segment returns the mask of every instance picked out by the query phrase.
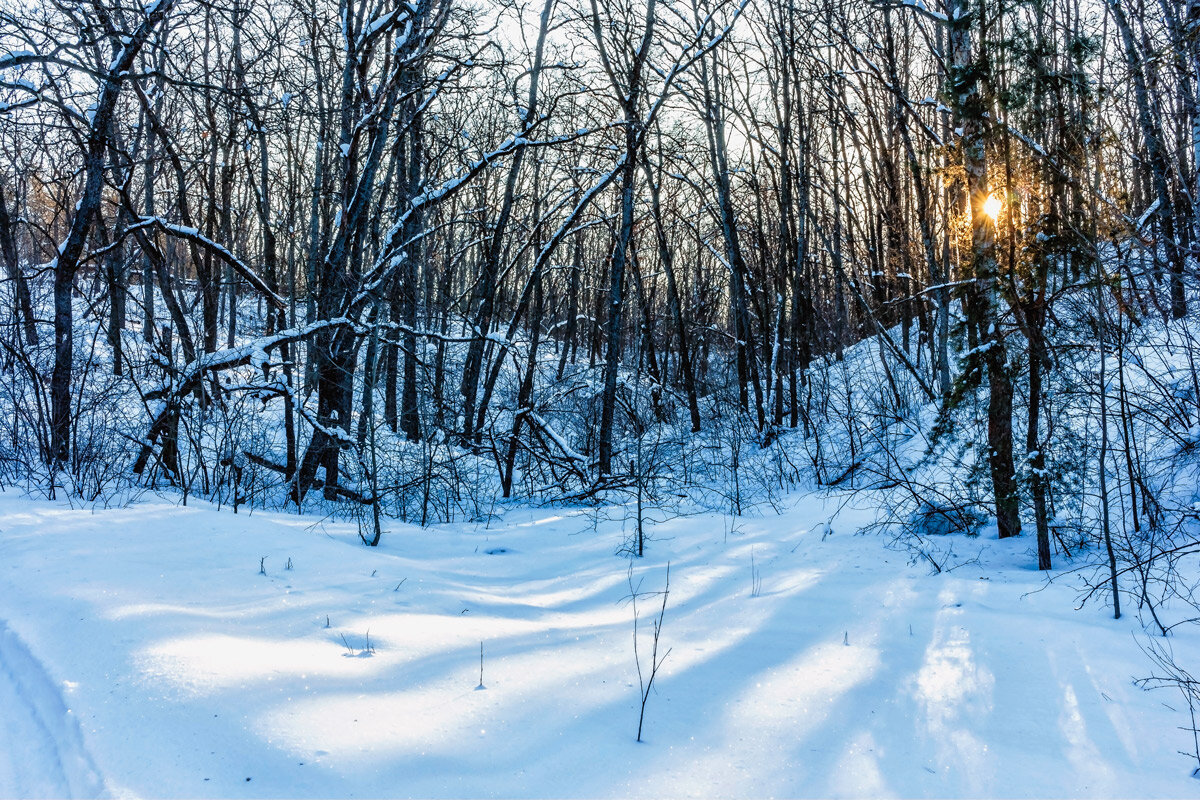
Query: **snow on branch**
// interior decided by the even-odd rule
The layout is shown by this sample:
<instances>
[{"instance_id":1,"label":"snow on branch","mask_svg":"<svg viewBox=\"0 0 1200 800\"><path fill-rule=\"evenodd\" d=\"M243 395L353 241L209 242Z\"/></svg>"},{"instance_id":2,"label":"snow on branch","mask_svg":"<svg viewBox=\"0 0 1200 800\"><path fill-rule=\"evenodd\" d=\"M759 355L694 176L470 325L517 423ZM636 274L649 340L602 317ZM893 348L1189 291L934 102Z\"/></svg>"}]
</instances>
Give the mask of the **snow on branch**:
<instances>
[{"instance_id":1,"label":"snow on branch","mask_svg":"<svg viewBox=\"0 0 1200 800\"><path fill-rule=\"evenodd\" d=\"M287 301L270 288L263 279L241 260L221 244L203 235L198 229L175 224L158 217L141 217L138 222L153 225L166 233L193 243L215 254L278 308L287 307Z\"/></svg>"},{"instance_id":2,"label":"snow on branch","mask_svg":"<svg viewBox=\"0 0 1200 800\"><path fill-rule=\"evenodd\" d=\"M207 371L226 369L253 363L257 365L267 363L267 352L281 345L303 340L323 329L334 327L356 327L352 321L344 317L337 317L332 319L320 320L302 326L286 329L271 335L258 338L240 345L204 354L183 367L181 374L181 387L178 393L185 393L190 390L189 385L202 374Z\"/></svg>"},{"instance_id":3,"label":"snow on branch","mask_svg":"<svg viewBox=\"0 0 1200 800\"><path fill-rule=\"evenodd\" d=\"M949 19L945 14L933 10L922 0L884 0L880 5L881 7L885 5L892 8L910 9L927 18L940 24L949 24Z\"/></svg>"},{"instance_id":4,"label":"snow on branch","mask_svg":"<svg viewBox=\"0 0 1200 800\"><path fill-rule=\"evenodd\" d=\"M587 458L570 446L562 436L552 427L550 423L534 411L528 410L527 419L553 442L568 460L581 465L586 468L588 462Z\"/></svg>"}]
</instances>

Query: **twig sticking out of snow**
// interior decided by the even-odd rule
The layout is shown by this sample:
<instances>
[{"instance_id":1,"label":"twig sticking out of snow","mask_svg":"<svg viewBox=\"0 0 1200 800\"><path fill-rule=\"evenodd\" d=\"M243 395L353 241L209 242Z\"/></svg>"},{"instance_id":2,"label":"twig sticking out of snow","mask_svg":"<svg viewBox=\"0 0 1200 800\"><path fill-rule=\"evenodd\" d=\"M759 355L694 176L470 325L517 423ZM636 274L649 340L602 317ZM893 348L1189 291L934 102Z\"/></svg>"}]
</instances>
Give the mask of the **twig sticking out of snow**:
<instances>
[{"instance_id":1,"label":"twig sticking out of snow","mask_svg":"<svg viewBox=\"0 0 1200 800\"><path fill-rule=\"evenodd\" d=\"M661 607L653 623L652 645L647 676L643 669L638 646L639 636L639 615L636 603L639 596L640 583L635 587L633 580L633 565L631 560L628 575L630 590L630 598L634 614L634 652L639 681L640 699L639 721L636 740L641 743L646 705L658 670L670 653L670 648L659 657L659 645L669 593L669 580L670 566L669 561L666 568L664 588L658 595L662 597Z\"/></svg>"}]
</instances>

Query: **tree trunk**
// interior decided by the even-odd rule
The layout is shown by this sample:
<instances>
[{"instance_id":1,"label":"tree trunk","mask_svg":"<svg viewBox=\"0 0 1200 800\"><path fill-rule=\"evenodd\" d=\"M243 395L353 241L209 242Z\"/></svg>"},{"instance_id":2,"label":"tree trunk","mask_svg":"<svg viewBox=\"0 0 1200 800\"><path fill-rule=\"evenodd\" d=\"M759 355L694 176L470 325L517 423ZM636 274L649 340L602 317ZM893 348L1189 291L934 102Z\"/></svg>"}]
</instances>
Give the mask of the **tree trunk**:
<instances>
[{"instance_id":1,"label":"tree trunk","mask_svg":"<svg viewBox=\"0 0 1200 800\"><path fill-rule=\"evenodd\" d=\"M975 14L983 14L982 0L977 11L954 0L948 6L953 70L951 77L953 97L961 117L961 149L967 185L972 228L972 258L975 277L975 312L989 383L987 434L988 454L1000 539L1020 534L1019 494L1013 457L1012 384L1008 369L1006 349L998 312L999 288L998 264L995 252L994 223L983 210L989 191L986 145L986 107L979 88L979 75L986 70L984 54L974 55L971 41L971 24Z\"/></svg>"}]
</instances>

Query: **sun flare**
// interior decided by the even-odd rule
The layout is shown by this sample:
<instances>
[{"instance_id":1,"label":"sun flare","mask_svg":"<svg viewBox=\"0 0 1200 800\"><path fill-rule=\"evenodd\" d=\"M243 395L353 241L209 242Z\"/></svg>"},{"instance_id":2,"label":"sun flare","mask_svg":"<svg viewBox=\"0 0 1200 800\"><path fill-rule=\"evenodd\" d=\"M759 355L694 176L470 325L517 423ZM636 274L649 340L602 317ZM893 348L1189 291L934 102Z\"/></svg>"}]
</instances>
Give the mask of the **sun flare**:
<instances>
[{"instance_id":1,"label":"sun flare","mask_svg":"<svg viewBox=\"0 0 1200 800\"><path fill-rule=\"evenodd\" d=\"M983 205L984 212L995 222L998 218L1003 208L1003 204L1001 200L993 194L989 194Z\"/></svg>"}]
</instances>

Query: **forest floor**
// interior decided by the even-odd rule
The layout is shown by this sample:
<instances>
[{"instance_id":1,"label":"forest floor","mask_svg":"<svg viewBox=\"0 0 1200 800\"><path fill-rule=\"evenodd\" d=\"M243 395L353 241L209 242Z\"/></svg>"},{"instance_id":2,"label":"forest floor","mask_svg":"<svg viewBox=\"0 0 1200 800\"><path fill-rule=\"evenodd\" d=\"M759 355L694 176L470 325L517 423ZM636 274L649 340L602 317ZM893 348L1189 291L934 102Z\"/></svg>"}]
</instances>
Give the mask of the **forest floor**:
<instances>
[{"instance_id":1,"label":"forest floor","mask_svg":"<svg viewBox=\"0 0 1200 800\"><path fill-rule=\"evenodd\" d=\"M1200 789L1181 750L1192 749L1186 706L1174 691L1142 691L1132 681L1151 673L1135 611L1115 622L1101 597L1079 607L1081 574L1060 568L1050 584L1036 571L1032 536L1000 542L992 536L941 538L956 568L936 575L876 534L855 535L872 515L818 494L797 495L782 515L734 520L716 514L678 518L652 527L644 559L621 555L632 521L597 520L592 511L510 508L492 522L426 528L387 523L378 550L361 545L356 526L307 516L224 510L154 498L109 511L31 500L9 490L0 501L0 796L297 797L391 796L438 797L1195 797ZM644 593L637 605L643 675L647 674L668 561L671 579L658 656L666 653L646 704L644 742L635 741L640 701L630 581ZM1200 649L1188 630L1172 638L1176 653L1195 664Z\"/></svg>"}]
</instances>

